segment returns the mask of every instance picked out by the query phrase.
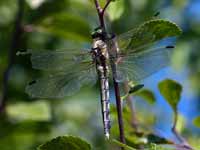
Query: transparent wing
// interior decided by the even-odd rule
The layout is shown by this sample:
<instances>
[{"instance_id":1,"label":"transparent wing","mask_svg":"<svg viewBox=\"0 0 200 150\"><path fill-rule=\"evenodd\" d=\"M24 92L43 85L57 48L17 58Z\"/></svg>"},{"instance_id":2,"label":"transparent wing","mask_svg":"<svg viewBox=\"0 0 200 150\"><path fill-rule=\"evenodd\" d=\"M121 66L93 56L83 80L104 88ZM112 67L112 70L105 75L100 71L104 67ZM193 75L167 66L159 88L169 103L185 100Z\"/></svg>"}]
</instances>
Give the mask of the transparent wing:
<instances>
[{"instance_id":1,"label":"transparent wing","mask_svg":"<svg viewBox=\"0 0 200 150\"><path fill-rule=\"evenodd\" d=\"M152 33L147 31L146 32L144 28L143 31L140 31L140 28L136 28L136 29L131 30L116 37L116 42L118 43L119 47L122 52L127 52L127 50L132 51L142 50L143 48L150 47L155 41L156 36Z\"/></svg>"},{"instance_id":2,"label":"transparent wing","mask_svg":"<svg viewBox=\"0 0 200 150\"><path fill-rule=\"evenodd\" d=\"M173 46L162 47L158 48L152 48L161 44L163 39L176 36L181 34L181 30L173 23L169 21L156 19L158 20L151 20L141 25L137 28L115 37L115 38L108 41L109 51L110 57L117 66L117 68L113 71L114 76L118 81L126 79L137 80L143 79L143 78L148 76L161 69L169 64L170 54L172 50Z\"/></svg>"},{"instance_id":3,"label":"transparent wing","mask_svg":"<svg viewBox=\"0 0 200 150\"><path fill-rule=\"evenodd\" d=\"M161 48L157 48L149 49L145 51L139 51L133 52L128 55L119 54L119 57L115 60L116 68L116 73L114 76L118 82L121 82L125 80L132 80L137 81L145 78L165 67L169 65L170 60L170 56L173 47L159 47Z\"/></svg>"},{"instance_id":4,"label":"transparent wing","mask_svg":"<svg viewBox=\"0 0 200 150\"><path fill-rule=\"evenodd\" d=\"M141 25L139 27L122 34L116 37L116 42L117 40L121 52L125 53L130 52L141 51L149 48L157 42L161 40L166 38L173 37L177 36L181 34L181 31L179 27L175 24L169 21L165 20L158 19L154 19L149 21L148 21Z\"/></svg>"},{"instance_id":5,"label":"transparent wing","mask_svg":"<svg viewBox=\"0 0 200 150\"><path fill-rule=\"evenodd\" d=\"M51 51L37 51L29 50L24 54L31 54L31 59L32 67L36 69L51 71L66 71L73 68L74 65L76 65L76 67L81 67L85 65L85 63L92 62L92 59L89 50L83 50L71 49L73 50Z\"/></svg>"},{"instance_id":6,"label":"transparent wing","mask_svg":"<svg viewBox=\"0 0 200 150\"><path fill-rule=\"evenodd\" d=\"M85 64L85 68L82 68L82 70L80 70L75 67L76 68L70 68L74 71L70 71L66 73L59 73L51 75L50 75L47 77L41 78L31 82L26 88L26 93L33 98L61 98L65 96L69 96L73 94L78 91L81 87L81 86L85 84L89 84L91 85L96 83L97 78L94 64L89 64L86 66Z\"/></svg>"}]
</instances>

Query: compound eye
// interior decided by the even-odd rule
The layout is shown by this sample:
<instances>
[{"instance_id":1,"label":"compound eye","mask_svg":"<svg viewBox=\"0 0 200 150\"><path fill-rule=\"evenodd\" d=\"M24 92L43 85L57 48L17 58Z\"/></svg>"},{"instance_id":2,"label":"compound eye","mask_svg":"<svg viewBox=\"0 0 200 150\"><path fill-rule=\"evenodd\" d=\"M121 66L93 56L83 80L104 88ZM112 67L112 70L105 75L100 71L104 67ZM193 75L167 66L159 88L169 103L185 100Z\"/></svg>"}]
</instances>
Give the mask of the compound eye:
<instances>
[{"instance_id":1,"label":"compound eye","mask_svg":"<svg viewBox=\"0 0 200 150\"><path fill-rule=\"evenodd\" d=\"M98 29L97 33L98 32L100 34L104 33L103 32L102 29Z\"/></svg>"}]
</instances>

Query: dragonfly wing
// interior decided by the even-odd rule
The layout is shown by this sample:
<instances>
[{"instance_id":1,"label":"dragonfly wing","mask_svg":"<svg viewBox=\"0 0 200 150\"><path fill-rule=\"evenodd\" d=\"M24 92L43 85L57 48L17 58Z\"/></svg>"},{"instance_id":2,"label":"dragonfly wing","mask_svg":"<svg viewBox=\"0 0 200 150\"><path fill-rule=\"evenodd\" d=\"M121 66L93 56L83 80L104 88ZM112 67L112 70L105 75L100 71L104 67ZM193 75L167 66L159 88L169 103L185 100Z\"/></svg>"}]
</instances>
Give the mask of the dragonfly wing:
<instances>
[{"instance_id":1,"label":"dragonfly wing","mask_svg":"<svg viewBox=\"0 0 200 150\"><path fill-rule=\"evenodd\" d=\"M85 68L85 70L77 70L76 72L76 68L71 68L75 71L68 73L60 73L52 75L47 76L49 77L44 77L36 80L28 84L26 88L26 93L33 98L60 98L71 95L78 91L81 87L82 85L87 84L95 84L97 79L94 65L91 65L90 68Z\"/></svg>"},{"instance_id":2,"label":"dragonfly wing","mask_svg":"<svg viewBox=\"0 0 200 150\"><path fill-rule=\"evenodd\" d=\"M92 62L92 59L89 50L79 50L75 49L73 50L69 50L45 51L37 51L29 50L24 54L31 54L31 59L32 67L36 69L51 71L67 71L67 70L72 68L75 65L83 63L88 62Z\"/></svg>"},{"instance_id":3,"label":"dragonfly wing","mask_svg":"<svg viewBox=\"0 0 200 150\"><path fill-rule=\"evenodd\" d=\"M181 31L179 27L175 24L169 21L165 20L158 19L154 19L144 23L137 28L129 31L120 35L116 37L119 47L122 52L130 52L130 50L133 51L140 51L150 47L158 41L159 41L165 38L177 36L181 34Z\"/></svg>"},{"instance_id":4,"label":"dragonfly wing","mask_svg":"<svg viewBox=\"0 0 200 150\"><path fill-rule=\"evenodd\" d=\"M115 63L116 65L116 73L115 77L118 82L121 82L126 80L130 80L137 81L145 78L165 67L169 65L170 59L170 55L172 51L172 47L159 47L161 48L150 49L152 50L140 51L137 52L137 51L133 53L128 55L124 55L122 54L117 58Z\"/></svg>"}]
</instances>

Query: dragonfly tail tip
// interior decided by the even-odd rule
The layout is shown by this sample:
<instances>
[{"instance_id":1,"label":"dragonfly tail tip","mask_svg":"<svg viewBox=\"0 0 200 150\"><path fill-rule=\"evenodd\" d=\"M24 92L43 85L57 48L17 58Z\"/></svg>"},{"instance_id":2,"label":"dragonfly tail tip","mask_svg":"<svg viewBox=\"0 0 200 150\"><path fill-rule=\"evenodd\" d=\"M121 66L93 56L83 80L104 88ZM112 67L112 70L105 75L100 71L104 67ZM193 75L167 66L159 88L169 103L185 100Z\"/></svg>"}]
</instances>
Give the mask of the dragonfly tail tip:
<instances>
[{"instance_id":1,"label":"dragonfly tail tip","mask_svg":"<svg viewBox=\"0 0 200 150\"><path fill-rule=\"evenodd\" d=\"M109 133L106 133L105 135L105 139L108 140L110 139L110 137Z\"/></svg>"}]
</instances>

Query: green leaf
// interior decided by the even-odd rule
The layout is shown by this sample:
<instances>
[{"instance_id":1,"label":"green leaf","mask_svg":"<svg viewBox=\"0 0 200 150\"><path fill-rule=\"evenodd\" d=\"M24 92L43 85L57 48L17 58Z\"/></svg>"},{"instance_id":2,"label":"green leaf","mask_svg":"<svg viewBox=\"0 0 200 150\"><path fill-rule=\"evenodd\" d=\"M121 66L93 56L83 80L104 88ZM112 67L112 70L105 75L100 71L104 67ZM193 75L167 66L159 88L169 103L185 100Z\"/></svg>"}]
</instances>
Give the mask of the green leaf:
<instances>
[{"instance_id":1,"label":"green leaf","mask_svg":"<svg viewBox=\"0 0 200 150\"><path fill-rule=\"evenodd\" d=\"M113 139L111 140L110 141L110 142L118 146L125 148L125 150L137 150L129 146L118 141L118 140Z\"/></svg>"},{"instance_id":2,"label":"green leaf","mask_svg":"<svg viewBox=\"0 0 200 150\"><path fill-rule=\"evenodd\" d=\"M11 118L18 121L26 121L24 120L33 121L49 121L51 119L51 115L50 106L48 102L49 101L45 101L41 100L40 101L34 102L28 102L30 103L24 102L19 102L16 104L11 104L7 106L6 110L9 118Z\"/></svg>"},{"instance_id":3,"label":"green leaf","mask_svg":"<svg viewBox=\"0 0 200 150\"><path fill-rule=\"evenodd\" d=\"M180 100L181 96L182 88L181 84L180 84L175 81L170 79L166 79L166 80L161 81L158 85L159 90L162 95L167 101L171 106L176 113L177 110L177 106Z\"/></svg>"},{"instance_id":4,"label":"green leaf","mask_svg":"<svg viewBox=\"0 0 200 150\"><path fill-rule=\"evenodd\" d=\"M154 103L156 99L154 93L151 91L147 89L143 89L141 90L134 95L141 97L145 100L151 104L153 104Z\"/></svg>"},{"instance_id":5,"label":"green leaf","mask_svg":"<svg viewBox=\"0 0 200 150\"><path fill-rule=\"evenodd\" d=\"M133 95L144 87L144 84L138 84L136 85L131 83L133 82L128 82L130 83L128 84L130 88L128 92L129 93L126 93L123 97L122 95L121 100L124 100L128 98L126 97Z\"/></svg>"},{"instance_id":6,"label":"green leaf","mask_svg":"<svg viewBox=\"0 0 200 150\"><path fill-rule=\"evenodd\" d=\"M123 0L119 0L117 1L112 1L115 3L111 3L108 8L107 10L108 14L109 17L111 21L117 20L118 19L123 15L125 8L125 1Z\"/></svg>"},{"instance_id":7,"label":"green leaf","mask_svg":"<svg viewBox=\"0 0 200 150\"><path fill-rule=\"evenodd\" d=\"M80 138L79 137L69 136L61 136L59 137L58 137L38 147L38 150L91 150L91 148L90 144L89 144Z\"/></svg>"},{"instance_id":8,"label":"green leaf","mask_svg":"<svg viewBox=\"0 0 200 150\"><path fill-rule=\"evenodd\" d=\"M147 135L146 134L148 141L148 143L164 144L172 144L172 142L168 140L165 138L164 138L152 133L151 133Z\"/></svg>"},{"instance_id":9,"label":"green leaf","mask_svg":"<svg viewBox=\"0 0 200 150\"><path fill-rule=\"evenodd\" d=\"M62 38L71 39L69 40L89 41L90 39L90 28L88 23L82 17L75 15L64 13L59 13L55 15L53 15L51 16L46 18L42 21L37 24L36 25L36 30L40 32L48 33L53 35L58 36Z\"/></svg>"},{"instance_id":10,"label":"green leaf","mask_svg":"<svg viewBox=\"0 0 200 150\"><path fill-rule=\"evenodd\" d=\"M136 85L130 88L129 93L129 94L133 94L138 91L142 89L144 86L144 84L140 84Z\"/></svg>"},{"instance_id":11,"label":"green leaf","mask_svg":"<svg viewBox=\"0 0 200 150\"><path fill-rule=\"evenodd\" d=\"M143 45L148 43L152 43L163 39L168 37L172 37L180 35L182 32L180 28L174 23L166 20L159 19L155 19L155 20L148 21L143 24L137 28L135 32L136 32L134 37L132 37L132 39L130 43L129 44L129 48L135 48Z\"/></svg>"},{"instance_id":12,"label":"green leaf","mask_svg":"<svg viewBox=\"0 0 200 150\"><path fill-rule=\"evenodd\" d=\"M195 126L200 128L200 116L197 117L193 119L193 123Z\"/></svg>"},{"instance_id":13,"label":"green leaf","mask_svg":"<svg viewBox=\"0 0 200 150\"><path fill-rule=\"evenodd\" d=\"M143 145L147 144L148 141L146 137L142 135L140 136L141 135L129 134L131 135L126 135L126 143L131 146L137 148L138 148L139 145Z\"/></svg>"},{"instance_id":14,"label":"green leaf","mask_svg":"<svg viewBox=\"0 0 200 150\"><path fill-rule=\"evenodd\" d=\"M9 25L7 24L12 23L15 18L17 11L17 3L15 1L11 0L1 0L0 3L0 15L1 17L0 22L0 26L5 25ZM1 33L2 35L2 30Z\"/></svg>"}]
</instances>

